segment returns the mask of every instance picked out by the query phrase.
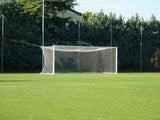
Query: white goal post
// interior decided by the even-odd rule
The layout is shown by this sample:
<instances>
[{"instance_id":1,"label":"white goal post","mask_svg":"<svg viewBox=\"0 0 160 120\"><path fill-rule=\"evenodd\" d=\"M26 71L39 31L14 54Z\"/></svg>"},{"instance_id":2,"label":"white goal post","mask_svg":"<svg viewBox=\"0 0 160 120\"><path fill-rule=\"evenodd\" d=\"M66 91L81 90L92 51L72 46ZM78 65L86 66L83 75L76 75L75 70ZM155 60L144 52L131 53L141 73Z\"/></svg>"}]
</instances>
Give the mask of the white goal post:
<instances>
[{"instance_id":1,"label":"white goal post","mask_svg":"<svg viewBox=\"0 0 160 120\"><path fill-rule=\"evenodd\" d=\"M52 46L41 46L42 52L43 50L44 64L41 74L46 74L65 73L114 73L116 74L118 70L117 66L118 58L118 53L117 47L107 47L81 46L67 46L59 45L56 45Z\"/></svg>"}]
</instances>

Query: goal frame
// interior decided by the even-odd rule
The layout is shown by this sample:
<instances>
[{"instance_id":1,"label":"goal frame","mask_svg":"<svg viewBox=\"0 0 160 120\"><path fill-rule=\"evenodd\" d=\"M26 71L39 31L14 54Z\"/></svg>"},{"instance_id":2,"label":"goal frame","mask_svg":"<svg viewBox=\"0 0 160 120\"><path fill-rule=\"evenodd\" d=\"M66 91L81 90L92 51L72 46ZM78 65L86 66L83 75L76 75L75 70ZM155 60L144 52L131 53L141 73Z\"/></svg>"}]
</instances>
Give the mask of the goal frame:
<instances>
[{"instance_id":1,"label":"goal frame","mask_svg":"<svg viewBox=\"0 0 160 120\"><path fill-rule=\"evenodd\" d=\"M53 74L54 76L55 72L55 47L68 47L72 48L76 47L81 48L104 48L107 49L105 48L110 49L116 49L115 58L115 64L116 68L115 66L115 72L68 72L71 73L100 73L113 74L117 74L118 72L118 47L113 47L99 46L76 46L62 45L54 45L52 46L53 54L53 67L52 65L53 69L53 72L51 73L42 73L42 72L39 74ZM50 46L49 46L47 47L52 47ZM43 47L45 47L44 45ZM42 69L43 71L43 68Z\"/></svg>"}]
</instances>

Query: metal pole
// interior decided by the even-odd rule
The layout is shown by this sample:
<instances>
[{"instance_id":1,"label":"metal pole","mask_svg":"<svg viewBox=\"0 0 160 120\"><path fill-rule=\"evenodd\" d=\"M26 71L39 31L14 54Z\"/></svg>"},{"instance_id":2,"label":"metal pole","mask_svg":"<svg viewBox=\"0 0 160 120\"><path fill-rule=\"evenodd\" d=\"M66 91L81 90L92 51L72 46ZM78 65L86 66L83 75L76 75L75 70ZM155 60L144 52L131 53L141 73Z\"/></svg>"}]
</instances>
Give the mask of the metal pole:
<instances>
[{"instance_id":1,"label":"metal pole","mask_svg":"<svg viewBox=\"0 0 160 120\"><path fill-rule=\"evenodd\" d=\"M143 34L142 23L141 25L141 33L140 46L140 71L142 71L142 49L143 45L142 47L143 43L142 45Z\"/></svg>"},{"instance_id":2,"label":"metal pole","mask_svg":"<svg viewBox=\"0 0 160 120\"><path fill-rule=\"evenodd\" d=\"M78 21L78 46L82 45L81 44L80 39L80 21ZM80 67L80 54L78 52L78 64L77 69L79 73Z\"/></svg>"},{"instance_id":3,"label":"metal pole","mask_svg":"<svg viewBox=\"0 0 160 120\"><path fill-rule=\"evenodd\" d=\"M111 48L112 47L113 41L113 34L112 36L113 30L112 32L113 27L112 23L113 21L113 17L111 16L112 17L111 19L111 23L110 30L111 28L110 32L111 32L110 38L111 36L110 43ZM113 55L112 57L113 52L112 54L112 49L111 50L110 55L111 59L111 63L109 64L111 64L110 68L112 72L113 69L111 68L113 67L112 63L113 65L112 59Z\"/></svg>"},{"instance_id":4,"label":"metal pole","mask_svg":"<svg viewBox=\"0 0 160 120\"><path fill-rule=\"evenodd\" d=\"M42 2L42 46L44 46L44 0ZM43 53L42 55L42 68L43 70L44 62Z\"/></svg>"},{"instance_id":5,"label":"metal pole","mask_svg":"<svg viewBox=\"0 0 160 120\"><path fill-rule=\"evenodd\" d=\"M3 74L3 47L4 35L4 15L1 15L2 19L2 43L1 56L1 71Z\"/></svg>"},{"instance_id":6,"label":"metal pole","mask_svg":"<svg viewBox=\"0 0 160 120\"><path fill-rule=\"evenodd\" d=\"M113 40L112 33L113 26L112 23L112 18L111 20L111 26L110 27L111 31L109 32L111 32L111 36L109 37L111 37L110 42L110 46L112 46L112 38Z\"/></svg>"},{"instance_id":7,"label":"metal pole","mask_svg":"<svg viewBox=\"0 0 160 120\"><path fill-rule=\"evenodd\" d=\"M80 40L80 21L78 21L78 45L80 46L81 45Z\"/></svg>"}]
</instances>

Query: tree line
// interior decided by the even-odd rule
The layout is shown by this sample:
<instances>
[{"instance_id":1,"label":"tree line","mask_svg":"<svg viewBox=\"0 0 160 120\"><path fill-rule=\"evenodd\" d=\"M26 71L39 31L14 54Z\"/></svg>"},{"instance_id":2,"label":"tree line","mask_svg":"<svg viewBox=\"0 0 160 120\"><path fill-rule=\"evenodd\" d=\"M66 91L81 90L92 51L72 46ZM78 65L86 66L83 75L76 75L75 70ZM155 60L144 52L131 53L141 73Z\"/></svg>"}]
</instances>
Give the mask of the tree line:
<instances>
[{"instance_id":1,"label":"tree line","mask_svg":"<svg viewBox=\"0 0 160 120\"><path fill-rule=\"evenodd\" d=\"M86 12L82 14L85 16L81 22L80 35L81 45L104 46L118 46L118 65L119 71L140 71L140 62L141 58L140 54L141 46L142 44L142 65L143 71L160 71L160 22L153 14L149 20L145 20L137 14L126 20L121 16L121 15L117 17L115 13L105 14L102 10L97 13ZM22 43L17 42L17 41L29 43L41 46L42 41L41 40L42 27L41 29L41 15L42 7L41 0L34 0L36 1L28 0L19 0L19 4L16 2L9 2L4 4L0 4L0 13L5 15L5 30L4 51L4 71L9 72L20 72L35 71L39 72L41 69L41 56L42 52L40 48L30 45ZM76 4L74 0L68 0L64 1L58 0L48 0L45 4L45 45L52 45L56 44L61 45L78 45L78 25L69 18L61 18L56 16L56 11L62 11L68 9L72 9ZM0 23L0 27L3 25Z\"/></svg>"}]
</instances>

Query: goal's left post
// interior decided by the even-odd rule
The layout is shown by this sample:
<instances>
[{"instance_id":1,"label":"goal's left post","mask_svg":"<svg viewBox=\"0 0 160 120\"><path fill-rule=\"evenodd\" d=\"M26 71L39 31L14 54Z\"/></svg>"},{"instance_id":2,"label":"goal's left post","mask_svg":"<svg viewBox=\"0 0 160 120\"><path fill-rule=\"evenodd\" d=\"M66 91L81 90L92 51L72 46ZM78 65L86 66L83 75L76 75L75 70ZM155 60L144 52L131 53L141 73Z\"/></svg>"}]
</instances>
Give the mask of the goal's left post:
<instances>
[{"instance_id":1,"label":"goal's left post","mask_svg":"<svg viewBox=\"0 0 160 120\"><path fill-rule=\"evenodd\" d=\"M54 74L55 72L55 46L41 46L42 51L43 53L44 61L44 65L40 74Z\"/></svg>"}]
</instances>

